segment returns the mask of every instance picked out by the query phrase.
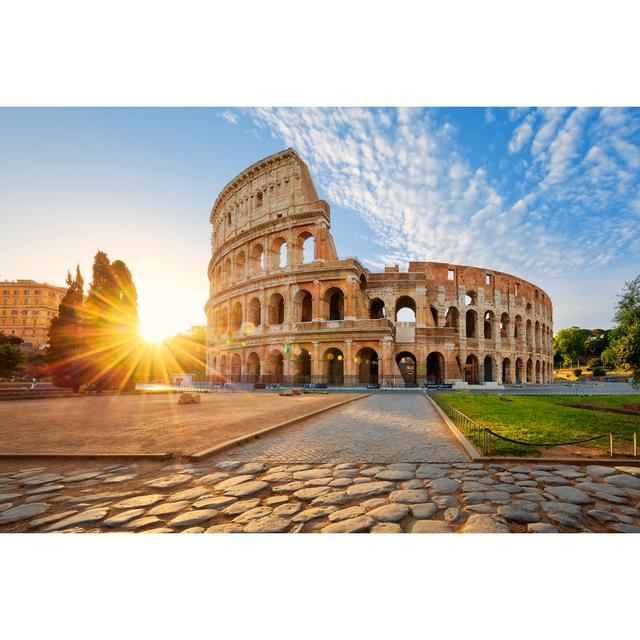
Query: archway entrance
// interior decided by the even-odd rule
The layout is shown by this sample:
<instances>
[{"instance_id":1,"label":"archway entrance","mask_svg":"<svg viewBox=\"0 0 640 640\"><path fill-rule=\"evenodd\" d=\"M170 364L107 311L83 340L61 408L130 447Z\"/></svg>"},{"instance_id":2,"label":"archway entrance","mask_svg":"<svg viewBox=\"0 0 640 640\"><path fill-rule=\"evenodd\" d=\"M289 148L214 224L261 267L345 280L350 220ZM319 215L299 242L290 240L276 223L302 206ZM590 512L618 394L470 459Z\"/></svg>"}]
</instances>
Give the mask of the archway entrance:
<instances>
[{"instance_id":1,"label":"archway entrance","mask_svg":"<svg viewBox=\"0 0 640 640\"><path fill-rule=\"evenodd\" d=\"M405 385L415 386L416 382L416 360L414 355L409 352L402 352L396 356L396 362L400 370Z\"/></svg>"},{"instance_id":2,"label":"archway entrance","mask_svg":"<svg viewBox=\"0 0 640 640\"><path fill-rule=\"evenodd\" d=\"M518 384L522 383L523 379L523 366L522 361L519 357L516 361L516 369L515 373L516 379L516 383Z\"/></svg>"},{"instance_id":3,"label":"archway entrance","mask_svg":"<svg viewBox=\"0 0 640 640\"><path fill-rule=\"evenodd\" d=\"M484 365L484 382L491 382L495 381L495 369L493 360L490 356L486 356L483 363Z\"/></svg>"},{"instance_id":4,"label":"archway entrance","mask_svg":"<svg viewBox=\"0 0 640 640\"><path fill-rule=\"evenodd\" d=\"M260 360L258 354L253 352L247 357L247 365L246 367L247 371L246 375L247 379L247 382L255 383L260 381Z\"/></svg>"},{"instance_id":5,"label":"archway entrance","mask_svg":"<svg viewBox=\"0 0 640 640\"><path fill-rule=\"evenodd\" d=\"M294 382L300 384L309 383L311 380L311 354L305 348L300 348L294 350Z\"/></svg>"},{"instance_id":6,"label":"archway entrance","mask_svg":"<svg viewBox=\"0 0 640 640\"><path fill-rule=\"evenodd\" d=\"M326 383L334 385L338 384L341 385L344 381L344 357L342 352L336 348L331 348L326 351L323 357L326 364Z\"/></svg>"},{"instance_id":7,"label":"archway entrance","mask_svg":"<svg viewBox=\"0 0 640 640\"><path fill-rule=\"evenodd\" d=\"M426 362L426 382L430 384L440 384L444 383L445 364L444 357L440 352L433 352L428 355Z\"/></svg>"},{"instance_id":8,"label":"archway entrance","mask_svg":"<svg viewBox=\"0 0 640 640\"><path fill-rule=\"evenodd\" d=\"M364 348L359 351L357 356L358 370L358 382L364 384L378 384L378 354L373 348Z\"/></svg>"},{"instance_id":9,"label":"archway entrance","mask_svg":"<svg viewBox=\"0 0 640 640\"><path fill-rule=\"evenodd\" d=\"M279 350L273 350L269 356L268 362L269 372L269 382L275 383L279 383L283 381L284 360L283 355Z\"/></svg>"},{"instance_id":10,"label":"archway entrance","mask_svg":"<svg viewBox=\"0 0 640 640\"><path fill-rule=\"evenodd\" d=\"M469 355L466 359L464 368L465 372L465 381L469 384L475 385L479 383L478 376L478 358L474 355Z\"/></svg>"}]
</instances>

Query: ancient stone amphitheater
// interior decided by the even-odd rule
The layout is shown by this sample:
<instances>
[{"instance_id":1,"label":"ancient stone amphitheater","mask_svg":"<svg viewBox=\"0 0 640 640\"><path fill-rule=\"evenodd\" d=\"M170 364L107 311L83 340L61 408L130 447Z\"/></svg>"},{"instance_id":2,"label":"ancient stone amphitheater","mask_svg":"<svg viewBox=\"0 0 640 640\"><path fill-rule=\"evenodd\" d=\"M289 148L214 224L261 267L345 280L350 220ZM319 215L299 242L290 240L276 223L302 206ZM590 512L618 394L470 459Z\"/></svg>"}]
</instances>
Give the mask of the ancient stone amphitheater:
<instances>
[{"instance_id":1,"label":"ancient stone amphitheater","mask_svg":"<svg viewBox=\"0 0 640 640\"><path fill-rule=\"evenodd\" d=\"M542 289L513 275L482 268L435 262L409 262L408 271L401 271L397 265L386 267L382 273L369 272L356 258L339 259L330 232L330 206L319 198L306 165L292 148L255 162L227 185L218 196L211 213L213 256L209 264L210 297L205 307L208 321L207 344L207 374L210 379L249 383L323 383L334 385L420 386L424 384L486 385L549 382L552 377L552 302Z\"/></svg>"}]
</instances>

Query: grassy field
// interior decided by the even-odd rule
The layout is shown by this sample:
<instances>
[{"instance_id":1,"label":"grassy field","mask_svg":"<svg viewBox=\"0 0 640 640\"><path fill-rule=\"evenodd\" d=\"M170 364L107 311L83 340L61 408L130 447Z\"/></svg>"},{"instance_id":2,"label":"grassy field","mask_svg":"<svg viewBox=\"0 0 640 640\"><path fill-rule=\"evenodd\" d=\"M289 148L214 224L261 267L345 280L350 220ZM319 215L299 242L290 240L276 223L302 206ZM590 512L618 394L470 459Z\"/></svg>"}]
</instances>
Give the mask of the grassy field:
<instances>
[{"instance_id":1,"label":"grassy field","mask_svg":"<svg viewBox=\"0 0 640 640\"><path fill-rule=\"evenodd\" d=\"M574 441L614 432L614 445L625 447L623 443L629 445L632 441L634 431L640 433L640 417L620 414L611 414L561 406L568 402L586 402L611 406L640 401L639 396L604 396L575 398L566 396L503 396L456 393L439 395L439 400L449 404L480 424L503 436L527 442L554 443ZM492 453L496 455L541 455L541 448L519 445L491 438ZM603 439L587 445L592 448L599 448L606 452L609 445L608 439Z\"/></svg>"}]
</instances>

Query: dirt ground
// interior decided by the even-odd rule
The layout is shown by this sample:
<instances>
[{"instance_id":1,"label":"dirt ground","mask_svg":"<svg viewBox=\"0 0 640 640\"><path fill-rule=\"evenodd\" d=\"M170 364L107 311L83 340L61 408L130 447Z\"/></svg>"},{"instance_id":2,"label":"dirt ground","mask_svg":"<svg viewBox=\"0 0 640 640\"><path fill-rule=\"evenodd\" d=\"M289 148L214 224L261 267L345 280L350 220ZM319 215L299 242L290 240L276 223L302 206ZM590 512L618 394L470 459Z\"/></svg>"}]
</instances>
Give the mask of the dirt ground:
<instances>
[{"instance_id":1,"label":"dirt ground","mask_svg":"<svg viewBox=\"0 0 640 640\"><path fill-rule=\"evenodd\" d=\"M77 397L46 400L7 401L0 403L0 454L56 453L79 454L171 453L175 455L188 455L250 433L359 396L355 394L306 395L283 397L273 393L230 392L224 393L201 394L202 403L198 405L178 405L178 395L138 395Z\"/></svg>"}]
</instances>

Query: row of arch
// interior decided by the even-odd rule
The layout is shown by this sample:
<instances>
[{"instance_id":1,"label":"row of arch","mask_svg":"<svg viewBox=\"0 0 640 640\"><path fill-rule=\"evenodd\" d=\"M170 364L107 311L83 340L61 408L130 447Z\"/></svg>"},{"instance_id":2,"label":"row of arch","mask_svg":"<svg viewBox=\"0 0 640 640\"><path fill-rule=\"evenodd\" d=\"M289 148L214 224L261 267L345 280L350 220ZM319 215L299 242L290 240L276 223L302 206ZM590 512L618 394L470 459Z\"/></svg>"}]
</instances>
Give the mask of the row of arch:
<instances>
[{"instance_id":1,"label":"row of arch","mask_svg":"<svg viewBox=\"0 0 640 640\"><path fill-rule=\"evenodd\" d=\"M213 276L214 288L220 289L247 277L291 266L313 262L315 258L315 236L309 231L304 231L296 236L295 242L289 243L281 235L268 242L256 242L246 249L240 249L234 256L229 256L217 266Z\"/></svg>"}]
</instances>

